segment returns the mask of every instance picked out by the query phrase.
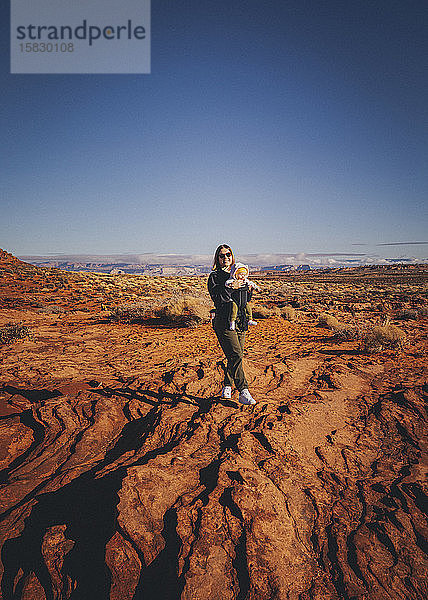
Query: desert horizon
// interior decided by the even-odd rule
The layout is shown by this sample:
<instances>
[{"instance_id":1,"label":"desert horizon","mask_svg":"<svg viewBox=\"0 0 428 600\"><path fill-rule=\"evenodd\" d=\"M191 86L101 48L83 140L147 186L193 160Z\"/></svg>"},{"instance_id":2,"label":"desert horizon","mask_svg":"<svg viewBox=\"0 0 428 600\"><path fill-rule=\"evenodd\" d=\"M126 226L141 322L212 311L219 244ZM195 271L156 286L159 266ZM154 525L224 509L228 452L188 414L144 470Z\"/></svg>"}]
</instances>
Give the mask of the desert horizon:
<instances>
[{"instance_id":1,"label":"desert horizon","mask_svg":"<svg viewBox=\"0 0 428 600\"><path fill-rule=\"evenodd\" d=\"M151 274L178 274L198 274L202 275L210 271L212 266L212 254L151 253L137 254L74 254L30 255L17 255L22 260L38 266L50 266L68 270L100 270L104 272L114 272L118 269L130 273L137 272ZM362 253L301 253L256 253L248 254L242 253L237 255L237 259L249 265L251 270L289 270L306 268L317 269L385 265L415 265L428 263L428 258L411 256L391 257L384 257ZM426 243L418 242L419 247Z\"/></svg>"}]
</instances>

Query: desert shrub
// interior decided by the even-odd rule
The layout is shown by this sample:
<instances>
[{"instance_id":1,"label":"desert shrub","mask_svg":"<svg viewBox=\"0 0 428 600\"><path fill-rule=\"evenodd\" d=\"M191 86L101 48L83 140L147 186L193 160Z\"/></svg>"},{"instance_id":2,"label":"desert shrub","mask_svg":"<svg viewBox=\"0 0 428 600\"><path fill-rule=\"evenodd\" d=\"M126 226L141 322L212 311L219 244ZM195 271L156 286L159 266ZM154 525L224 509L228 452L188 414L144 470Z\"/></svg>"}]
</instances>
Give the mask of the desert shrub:
<instances>
[{"instance_id":1,"label":"desert shrub","mask_svg":"<svg viewBox=\"0 0 428 600\"><path fill-rule=\"evenodd\" d=\"M340 329L341 325L339 321L333 316L326 313L321 313L319 316L318 321L318 325L321 327L325 327L331 329Z\"/></svg>"},{"instance_id":2,"label":"desert shrub","mask_svg":"<svg viewBox=\"0 0 428 600\"><path fill-rule=\"evenodd\" d=\"M296 313L295 309L291 306L283 306L280 311L281 317L287 320L293 321L296 317Z\"/></svg>"},{"instance_id":3,"label":"desert shrub","mask_svg":"<svg viewBox=\"0 0 428 600\"><path fill-rule=\"evenodd\" d=\"M144 303L134 303L136 304L131 304L119 306L114 308L109 316L109 319L114 322L131 323L137 323L149 318L151 309L152 307Z\"/></svg>"},{"instance_id":4,"label":"desert shrub","mask_svg":"<svg viewBox=\"0 0 428 600\"><path fill-rule=\"evenodd\" d=\"M414 320L418 318L418 310L412 309L407 308L400 311L398 318L402 319L403 320Z\"/></svg>"},{"instance_id":5,"label":"desert shrub","mask_svg":"<svg viewBox=\"0 0 428 600\"><path fill-rule=\"evenodd\" d=\"M153 310L153 315L159 318L166 323L170 323L182 326L193 327L201 323L209 321L209 309L211 305L207 298L194 297L190 296L182 296L171 300L163 306Z\"/></svg>"},{"instance_id":6,"label":"desert shrub","mask_svg":"<svg viewBox=\"0 0 428 600\"><path fill-rule=\"evenodd\" d=\"M375 326L367 330L362 337L362 347L367 352L376 352L381 350L385 347L396 348L401 346L405 338L405 332L394 325L389 324L382 326Z\"/></svg>"},{"instance_id":7,"label":"desert shrub","mask_svg":"<svg viewBox=\"0 0 428 600\"><path fill-rule=\"evenodd\" d=\"M318 326L323 327L330 329L333 333L333 337L339 341L354 340L360 338L360 333L357 327L352 325L340 323L336 318L326 313L322 313L319 317L318 322Z\"/></svg>"},{"instance_id":8,"label":"desert shrub","mask_svg":"<svg viewBox=\"0 0 428 600\"><path fill-rule=\"evenodd\" d=\"M64 308L56 305L52 305L54 306L46 306L40 307L37 311L38 313L43 314L61 314L65 312L66 312Z\"/></svg>"},{"instance_id":9,"label":"desert shrub","mask_svg":"<svg viewBox=\"0 0 428 600\"><path fill-rule=\"evenodd\" d=\"M268 308L264 306L260 305L257 305L253 307L253 318L256 319L262 319L269 318L271 315L271 310Z\"/></svg>"},{"instance_id":10,"label":"desert shrub","mask_svg":"<svg viewBox=\"0 0 428 600\"><path fill-rule=\"evenodd\" d=\"M0 328L0 344L8 344L20 339L24 339L30 335L30 329L26 326L18 324L10 324Z\"/></svg>"},{"instance_id":11,"label":"desert shrub","mask_svg":"<svg viewBox=\"0 0 428 600\"><path fill-rule=\"evenodd\" d=\"M355 340L360 337L360 333L357 327L351 325L347 325L339 324L339 327L333 329L333 336L336 340L341 341L346 341Z\"/></svg>"},{"instance_id":12,"label":"desert shrub","mask_svg":"<svg viewBox=\"0 0 428 600\"><path fill-rule=\"evenodd\" d=\"M261 305L257 305L253 307L253 319L265 319L276 316L281 316L281 310L277 307L269 308L265 306Z\"/></svg>"}]
</instances>

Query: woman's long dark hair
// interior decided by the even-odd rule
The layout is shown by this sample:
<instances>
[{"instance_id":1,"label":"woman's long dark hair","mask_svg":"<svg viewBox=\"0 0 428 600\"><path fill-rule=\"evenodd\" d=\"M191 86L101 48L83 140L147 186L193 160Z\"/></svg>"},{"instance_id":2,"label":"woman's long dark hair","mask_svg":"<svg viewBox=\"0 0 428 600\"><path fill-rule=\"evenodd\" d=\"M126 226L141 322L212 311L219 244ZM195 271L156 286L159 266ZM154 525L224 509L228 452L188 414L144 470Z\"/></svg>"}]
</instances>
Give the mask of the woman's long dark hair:
<instances>
[{"instance_id":1,"label":"woman's long dark hair","mask_svg":"<svg viewBox=\"0 0 428 600\"><path fill-rule=\"evenodd\" d=\"M219 256L220 252L222 249L226 249L230 251L231 252L232 260L232 264L235 264L235 258L232 250L229 245L225 244L220 244L217 248L214 255L213 265L213 269L220 269L221 267L220 263L219 262Z\"/></svg>"}]
</instances>

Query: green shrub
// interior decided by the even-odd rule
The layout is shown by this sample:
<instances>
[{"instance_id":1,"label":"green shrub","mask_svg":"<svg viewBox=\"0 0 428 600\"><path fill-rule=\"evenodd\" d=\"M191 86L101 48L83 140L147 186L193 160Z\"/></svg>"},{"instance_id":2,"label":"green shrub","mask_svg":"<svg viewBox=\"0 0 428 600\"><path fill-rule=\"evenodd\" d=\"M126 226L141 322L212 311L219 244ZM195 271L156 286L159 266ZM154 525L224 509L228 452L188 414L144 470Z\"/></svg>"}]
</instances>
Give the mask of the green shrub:
<instances>
[{"instance_id":1,"label":"green shrub","mask_svg":"<svg viewBox=\"0 0 428 600\"><path fill-rule=\"evenodd\" d=\"M24 339L30 335L30 331L29 327L23 325L17 324L10 324L0 328L0 344L8 344L20 339Z\"/></svg>"}]
</instances>

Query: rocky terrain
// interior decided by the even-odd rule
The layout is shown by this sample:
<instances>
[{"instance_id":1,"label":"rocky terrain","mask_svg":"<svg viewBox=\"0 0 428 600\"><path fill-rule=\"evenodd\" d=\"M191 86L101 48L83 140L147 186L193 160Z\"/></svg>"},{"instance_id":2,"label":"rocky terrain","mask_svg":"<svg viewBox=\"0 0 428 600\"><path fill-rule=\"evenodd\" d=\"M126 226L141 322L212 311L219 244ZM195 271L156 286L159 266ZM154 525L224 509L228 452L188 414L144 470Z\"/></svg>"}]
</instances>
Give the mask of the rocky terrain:
<instances>
[{"instance_id":1,"label":"rocky terrain","mask_svg":"<svg viewBox=\"0 0 428 600\"><path fill-rule=\"evenodd\" d=\"M183 292L206 301L205 278L168 278L64 272L25 264L0 250L0 328L24 327L22 337L6 336L0 348L1 590L2 600L152 600L423 600L427 598L427 494L426 271L412 270L411 276L389 279L376 269L361 279L285 280L279 277L259 282L264 287L258 302L267 309L290 305L295 311L289 321L274 311L247 334L245 367L257 405L247 406L219 398L224 364L210 323L201 321L197 327L182 327L155 318L131 322L111 319L117 306L161 303ZM317 323L322 310L359 327L391 322L405 333L405 341L367 354L358 339L342 339Z\"/></svg>"}]
</instances>

